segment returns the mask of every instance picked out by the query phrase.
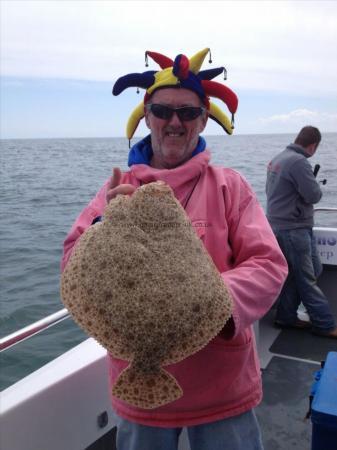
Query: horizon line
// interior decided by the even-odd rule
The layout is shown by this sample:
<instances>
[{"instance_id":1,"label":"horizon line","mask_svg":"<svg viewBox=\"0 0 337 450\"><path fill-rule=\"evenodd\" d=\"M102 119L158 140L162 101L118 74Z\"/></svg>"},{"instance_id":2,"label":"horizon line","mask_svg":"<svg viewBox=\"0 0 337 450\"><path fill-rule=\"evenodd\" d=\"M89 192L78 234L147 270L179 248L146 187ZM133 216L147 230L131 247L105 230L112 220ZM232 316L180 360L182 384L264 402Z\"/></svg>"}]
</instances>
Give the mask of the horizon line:
<instances>
[{"instance_id":1,"label":"horizon line","mask_svg":"<svg viewBox=\"0 0 337 450\"><path fill-rule=\"evenodd\" d=\"M45 137L6 137L4 138L0 137L0 141L13 140L45 140L68 139L122 139L129 140L124 136L63 136ZM291 132L272 132L250 133L240 133L231 135L219 134L203 134L203 136L208 137L219 137L234 138L237 136L246 136L269 135L289 135L298 133L298 130ZM134 140L141 140L146 136L136 136L131 139ZM328 132L321 131L322 134L337 134L337 132L327 131Z\"/></svg>"}]
</instances>

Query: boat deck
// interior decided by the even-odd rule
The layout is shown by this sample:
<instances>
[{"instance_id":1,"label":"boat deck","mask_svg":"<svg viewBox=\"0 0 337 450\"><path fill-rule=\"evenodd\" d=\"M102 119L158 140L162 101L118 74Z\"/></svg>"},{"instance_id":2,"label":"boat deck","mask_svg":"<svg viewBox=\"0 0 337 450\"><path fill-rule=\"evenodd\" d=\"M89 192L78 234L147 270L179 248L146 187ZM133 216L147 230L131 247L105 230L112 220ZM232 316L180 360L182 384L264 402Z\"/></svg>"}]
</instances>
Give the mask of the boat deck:
<instances>
[{"instance_id":1,"label":"boat deck","mask_svg":"<svg viewBox=\"0 0 337 450\"><path fill-rule=\"evenodd\" d=\"M309 409L309 397L315 373L321 366L321 362L325 360L328 352L337 350L337 340L313 335L309 330L297 330L293 329L277 330L273 325L275 311L271 310L260 322L259 334L260 338L258 347L261 361L264 396L261 404L256 410L262 431L265 450L307 450L311 448L311 433L312 427L310 419L306 419L306 415ZM324 271L319 281L319 285L329 299L334 316L337 317L336 267L325 266Z\"/></svg>"},{"instance_id":2,"label":"boat deck","mask_svg":"<svg viewBox=\"0 0 337 450\"><path fill-rule=\"evenodd\" d=\"M275 340L269 340L269 348L265 347L267 342L263 342L263 352L261 360L262 365L262 375L264 395L262 403L256 409L257 414L262 431L265 450L307 450L311 448L311 433L312 427L310 419L306 419L306 415L309 409L309 397L315 373L321 366L321 361L325 360L328 351L337 351L337 340L312 335L310 331L290 329L279 331L273 327L274 311L271 311L260 323L260 334L272 336L277 333Z\"/></svg>"}]
</instances>

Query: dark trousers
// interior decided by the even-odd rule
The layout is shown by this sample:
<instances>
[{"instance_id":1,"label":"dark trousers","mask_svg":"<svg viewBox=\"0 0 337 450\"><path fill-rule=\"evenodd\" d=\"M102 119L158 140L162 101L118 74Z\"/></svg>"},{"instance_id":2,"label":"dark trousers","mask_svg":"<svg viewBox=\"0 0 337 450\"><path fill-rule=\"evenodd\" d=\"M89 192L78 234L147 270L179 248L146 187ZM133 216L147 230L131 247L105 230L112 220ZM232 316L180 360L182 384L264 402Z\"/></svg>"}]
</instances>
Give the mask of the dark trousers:
<instances>
[{"instance_id":1,"label":"dark trousers","mask_svg":"<svg viewBox=\"0 0 337 450\"><path fill-rule=\"evenodd\" d=\"M284 230L275 232L278 242L283 253L287 260L289 268L289 273L280 295L277 309L276 320L285 324L293 325L297 318L297 310L300 303L302 302L308 313L314 330L328 332L332 330L336 327L335 321L330 309L328 301L324 294L317 284L317 280L322 271L322 267L313 237L313 233L311 228L302 228L300 229Z\"/></svg>"}]
</instances>

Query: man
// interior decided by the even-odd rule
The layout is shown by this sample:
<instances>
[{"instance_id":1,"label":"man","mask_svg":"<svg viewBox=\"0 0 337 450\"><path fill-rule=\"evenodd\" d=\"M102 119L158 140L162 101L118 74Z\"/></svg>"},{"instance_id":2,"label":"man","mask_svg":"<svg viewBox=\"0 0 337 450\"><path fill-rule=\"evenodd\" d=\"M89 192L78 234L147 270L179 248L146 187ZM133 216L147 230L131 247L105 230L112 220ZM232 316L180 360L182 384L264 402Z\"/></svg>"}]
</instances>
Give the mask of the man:
<instances>
[{"instance_id":1,"label":"man","mask_svg":"<svg viewBox=\"0 0 337 450\"><path fill-rule=\"evenodd\" d=\"M326 297L318 286L317 281L322 269L313 236L313 205L321 200L322 192L313 173L308 159L315 153L321 140L321 133L316 127L306 126L299 133L294 142L274 158L268 165L266 186L267 202L267 216L281 248L287 260L289 268L289 274L281 292L277 309L275 324L281 327L312 328L313 333L337 339L337 327ZM297 310L301 301L309 314L311 323L300 320L297 316Z\"/></svg>"},{"instance_id":2,"label":"man","mask_svg":"<svg viewBox=\"0 0 337 450\"><path fill-rule=\"evenodd\" d=\"M65 242L62 268L66 265L72 249L80 236L103 212L105 205L118 194L130 195L142 184L160 180L171 186L176 197L181 203L230 291L234 305L233 315L219 335L200 351L178 363L165 367L178 381L185 393L178 400L153 410L137 408L113 397L112 404L119 418L117 437L117 450L177 450L178 438L183 426L187 427L191 450L259 450L263 449L259 429L253 409L260 402L262 395L260 369L251 325L266 313L279 293L287 272L287 265L262 209L247 182L235 171L209 165L210 153L200 133L204 130L209 116L221 124L228 133L232 133L231 124L225 115L210 102L208 96L214 94L224 100L234 114L237 105L235 94L218 83L208 81L220 71L215 70L198 72L208 48L188 60L184 55L180 55L173 61L157 53L148 52L163 68L163 72L127 75L116 82L113 93L117 94L127 86L139 86L147 89L144 102L133 112L126 133L130 139L143 116L151 134L132 147L129 156L129 171L122 174L119 169L114 169L113 175L78 218ZM110 356L110 377L112 384L127 365L126 361L119 360Z\"/></svg>"}]
</instances>

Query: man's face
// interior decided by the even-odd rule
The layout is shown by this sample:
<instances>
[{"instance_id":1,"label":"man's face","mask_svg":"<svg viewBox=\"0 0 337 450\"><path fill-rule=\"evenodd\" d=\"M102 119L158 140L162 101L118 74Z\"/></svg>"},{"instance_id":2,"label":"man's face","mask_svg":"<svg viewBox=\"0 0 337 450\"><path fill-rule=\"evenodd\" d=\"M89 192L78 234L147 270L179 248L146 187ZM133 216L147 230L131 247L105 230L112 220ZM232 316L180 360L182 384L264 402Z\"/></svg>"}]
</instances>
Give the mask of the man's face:
<instances>
[{"instance_id":1,"label":"man's face","mask_svg":"<svg viewBox=\"0 0 337 450\"><path fill-rule=\"evenodd\" d=\"M206 111L195 119L190 121L181 121L175 112L171 118L166 120L155 117L152 112L146 109L145 114L145 120L148 127L151 131L151 136L153 153L153 157L151 161L151 166L157 168L174 168L186 162L190 157L197 145L199 136L205 127L207 122L208 116ZM197 95L192 91L182 88L165 88L155 91L151 98L150 103L155 104L159 104L175 108L186 106L198 107L203 106L201 101Z\"/></svg>"}]
</instances>

